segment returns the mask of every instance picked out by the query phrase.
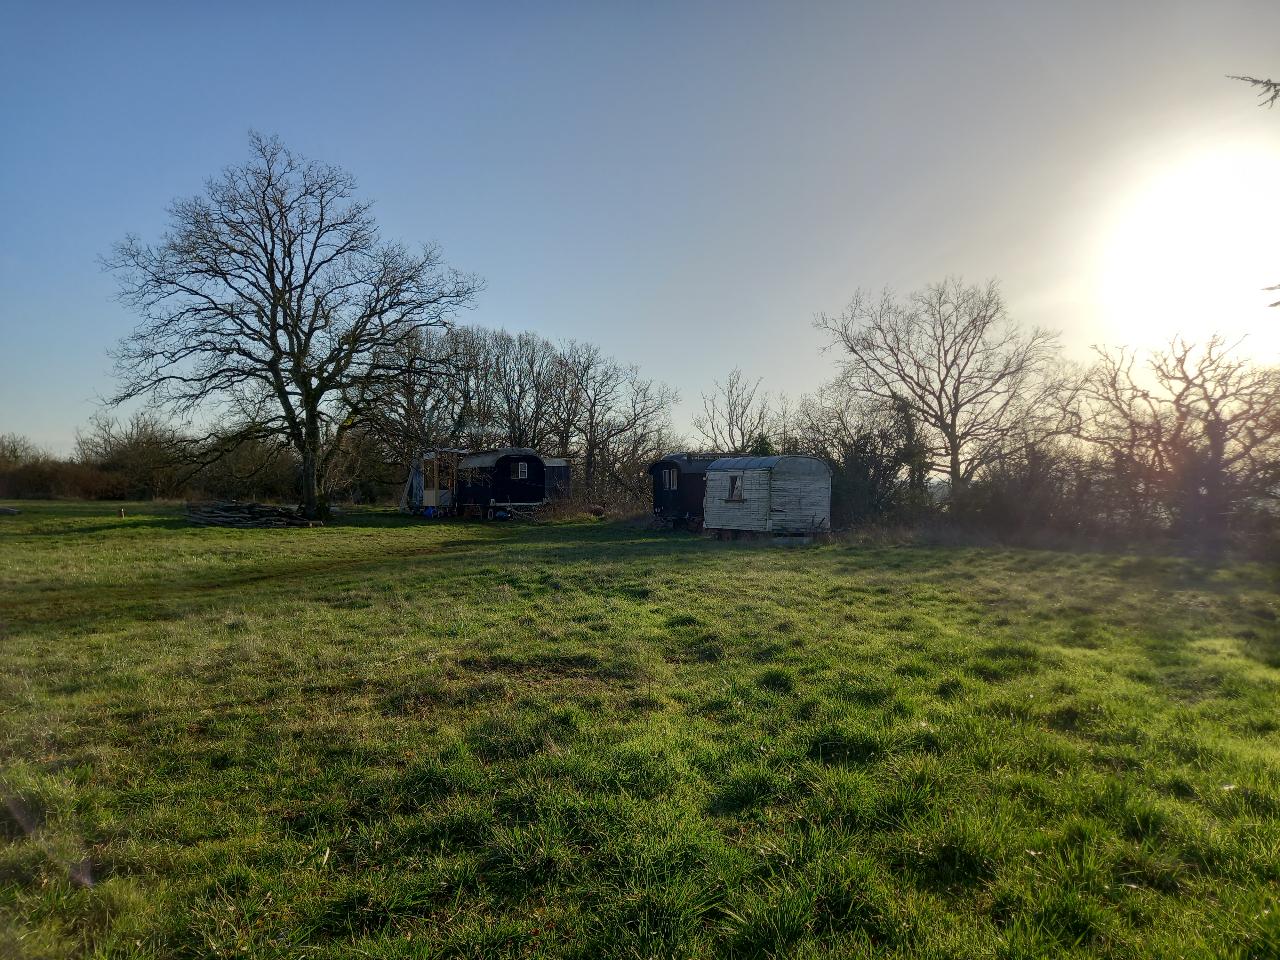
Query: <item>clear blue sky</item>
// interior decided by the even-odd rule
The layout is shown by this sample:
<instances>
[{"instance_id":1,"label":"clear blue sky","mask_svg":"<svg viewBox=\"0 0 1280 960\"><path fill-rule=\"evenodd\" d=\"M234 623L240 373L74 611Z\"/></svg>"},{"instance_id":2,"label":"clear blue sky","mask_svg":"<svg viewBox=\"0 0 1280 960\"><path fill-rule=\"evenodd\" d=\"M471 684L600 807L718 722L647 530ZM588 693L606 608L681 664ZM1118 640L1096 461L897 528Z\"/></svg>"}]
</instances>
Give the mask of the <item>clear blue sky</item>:
<instances>
[{"instance_id":1,"label":"clear blue sky","mask_svg":"<svg viewBox=\"0 0 1280 960\"><path fill-rule=\"evenodd\" d=\"M1168 256L1150 257L1150 242L1171 232L1150 212L1192 192L1199 240L1257 222L1250 244L1266 246L1275 274L1226 278L1223 264L1209 280L1241 286L1230 320L1261 332L1260 349L1271 349L1257 286L1280 281L1280 195L1254 178L1280 156L1280 110L1262 111L1225 73L1280 74L1280 3L1266 2L383 4L7 3L0 16L0 432L16 431L64 451L110 384L107 350L132 324L95 260L127 232L158 237L171 199L198 191L205 176L245 157L248 129L278 134L294 149L354 171L390 238L440 241L450 262L488 282L472 321L590 340L681 390L677 422L686 422L704 388L735 365L794 395L814 387L831 369L811 322L816 311L838 311L857 286L910 288L948 274L1002 279L1015 318L1061 329L1076 355L1092 341L1163 331L1173 320L1146 317L1125 330L1135 293L1107 280L1105 265L1147 255L1147 271L1168 271ZM1224 176L1235 190L1220 196L1213 185Z\"/></svg>"}]
</instances>

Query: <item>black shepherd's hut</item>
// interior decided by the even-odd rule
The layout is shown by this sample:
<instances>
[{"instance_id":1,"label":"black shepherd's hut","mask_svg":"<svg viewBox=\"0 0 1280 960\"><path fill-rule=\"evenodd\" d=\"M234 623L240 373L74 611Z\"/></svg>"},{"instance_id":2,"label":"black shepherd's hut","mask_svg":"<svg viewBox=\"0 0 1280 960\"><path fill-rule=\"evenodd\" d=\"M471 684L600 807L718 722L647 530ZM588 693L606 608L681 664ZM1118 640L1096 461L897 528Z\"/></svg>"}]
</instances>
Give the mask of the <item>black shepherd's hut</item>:
<instances>
[{"instance_id":1,"label":"black shepherd's hut","mask_svg":"<svg viewBox=\"0 0 1280 960\"><path fill-rule=\"evenodd\" d=\"M570 466L566 459L552 457L543 457L545 473L545 494L547 500L556 500L569 498L571 490Z\"/></svg>"},{"instance_id":2,"label":"black shepherd's hut","mask_svg":"<svg viewBox=\"0 0 1280 960\"><path fill-rule=\"evenodd\" d=\"M659 518L674 524L697 525L701 523L703 512L703 500L706 482L706 470L717 456L685 453L672 453L654 462L649 469L653 483L653 513Z\"/></svg>"},{"instance_id":3,"label":"black shepherd's hut","mask_svg":"<svg viewBox=\"0 0 1280 960\"><path fill-rule=\"evenodd\" d=\"M536 451L526 448L503 448L469 455L459 461L457 473L457 504L462 511L473 515L480 513L490 518L496 509L531 508L568 494L568 466L565 461L554 458L545 459Z\"/></svg>"}]
</instances>

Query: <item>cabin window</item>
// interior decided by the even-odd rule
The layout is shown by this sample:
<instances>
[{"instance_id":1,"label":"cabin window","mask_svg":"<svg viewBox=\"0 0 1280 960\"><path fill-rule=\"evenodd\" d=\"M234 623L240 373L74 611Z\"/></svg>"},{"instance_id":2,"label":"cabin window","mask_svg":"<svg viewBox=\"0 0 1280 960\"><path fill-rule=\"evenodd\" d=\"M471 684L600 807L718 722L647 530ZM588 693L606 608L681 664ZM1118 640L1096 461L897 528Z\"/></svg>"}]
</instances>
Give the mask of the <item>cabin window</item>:
<instances>
[{"instance_id":1,"label":"cabin window","mask_svg":"<svg viewBox=\"0 0 1280 960\"><path fill-rule=\"evenodd\" d=\"M678 481L678 471L673 468L663 470L663 489L669 491L673 491L677 489Z\"/></svg>"},{"instance_id":2,"label":"cabin window","mask_svg":"<svg viewBox=\"0 0 1280 960\"><path fill-rule=\"evenodd\" d=\"M511 479L527 479L528 475L528 463L522 461L512 464L511 473Z\"/></svg>"},{"instance_id":3,"label":"cabin window","mask_svg":"<svg viewBox=\"0 0 1280 960\"><path fill-rule=\"evenodd\" d=\"M726 500L741 502L744 498L741 475L729 475L729 491Z\"/></svg>"}]
</instances>

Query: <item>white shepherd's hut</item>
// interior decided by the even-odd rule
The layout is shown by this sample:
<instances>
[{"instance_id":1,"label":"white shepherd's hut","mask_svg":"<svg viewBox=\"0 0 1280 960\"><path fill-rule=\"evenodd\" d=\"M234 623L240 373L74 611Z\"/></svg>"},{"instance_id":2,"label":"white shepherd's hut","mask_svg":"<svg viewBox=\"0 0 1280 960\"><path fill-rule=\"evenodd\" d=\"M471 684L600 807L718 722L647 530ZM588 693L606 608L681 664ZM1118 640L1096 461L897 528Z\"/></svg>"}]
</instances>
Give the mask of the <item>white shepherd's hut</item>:
<instances>
[{"instance_id":1,"label":"white shepherd's hut","mask_svg":"<svg viewBox=\"0 0 1280 960\"><path fill-rule=\"evenodd\" d=\"M820 459L804 456L721 457L707 467L704 501L704 521L706 529L806 535L830 529L831 475L828 466Z\"/></svg>"}]
</instances>

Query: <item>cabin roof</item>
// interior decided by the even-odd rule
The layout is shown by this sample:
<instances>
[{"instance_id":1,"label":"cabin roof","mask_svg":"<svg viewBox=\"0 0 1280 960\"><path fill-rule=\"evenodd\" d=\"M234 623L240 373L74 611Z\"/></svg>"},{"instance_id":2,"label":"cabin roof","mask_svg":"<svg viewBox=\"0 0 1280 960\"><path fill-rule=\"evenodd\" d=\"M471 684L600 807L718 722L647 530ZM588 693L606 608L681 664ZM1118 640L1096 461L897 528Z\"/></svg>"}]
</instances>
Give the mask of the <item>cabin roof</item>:
<instances>
[{"instance_id":1,"label":"cabin roof","mask_svg":"<svg viewBox=\"0 0 1280 960\"><path fill-rule=\"evenodd\" d=\"M718 458L720 454L704 454L681 452L666 454L651 465L651 469L659 463L674 463L682 470L688 471L703 472Z\"/></svg>"},{"instance_id":2,"label":"cabin roof","mask_svg":"<svg viewBox=\"0 0 1280 960\"><path fill-rule=\"evenodd\" d=\"M420 459L427 460L435 460L439 454L463 455L467 455L471 453L469 449L456 448L435 448L423 452Z\"/></svg>"},{"instance_id":3,"label":"cabin roof","mask_svg":"<svg viewBox=\"0 0 1280 960\"><path fill-rule=\"evenodd\" d=\"M499 459L509 456L524 457L533 457L546 462L537 451L530 448L499 448L494 450L479 452L464 458L459 466L466 468L476 468L491 467L495 465Z\"/></svg>"},{"instance_id":4,"label":"cabin roof","mask_svg":"<svg viewBox=\"0 0 1280 960\"><path fill-rule=\"evenodd\" d=\"M717 459L708 466L708 471L743 470L772 469L782 462L787 461L811 461L822 463L818 458L794 455L776 455L768 456L724 457Z\"/></svg>"}]
</instances>

